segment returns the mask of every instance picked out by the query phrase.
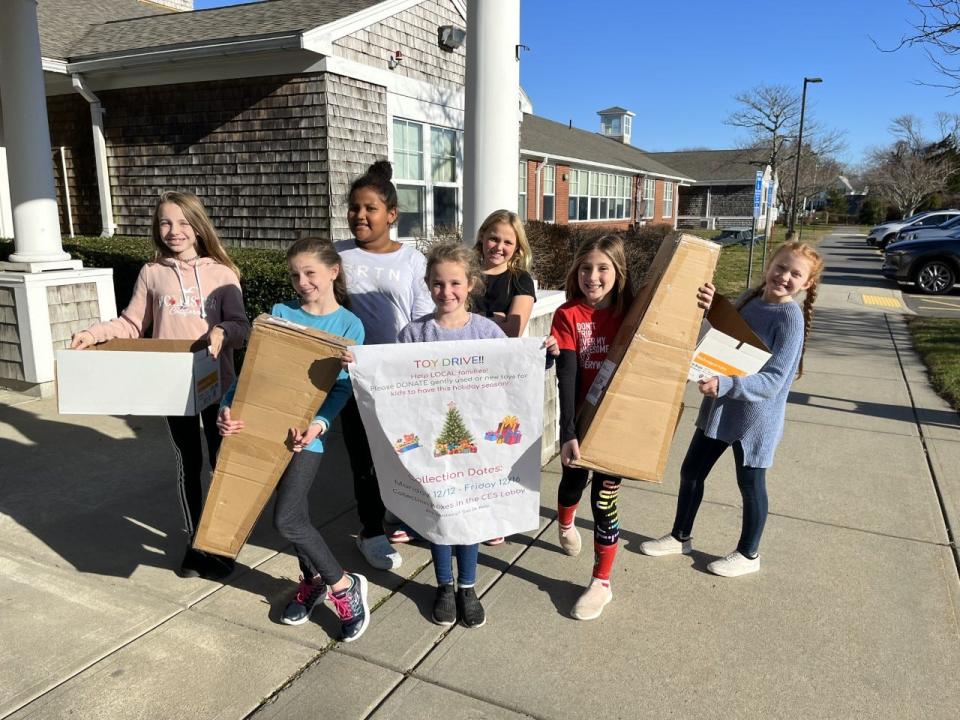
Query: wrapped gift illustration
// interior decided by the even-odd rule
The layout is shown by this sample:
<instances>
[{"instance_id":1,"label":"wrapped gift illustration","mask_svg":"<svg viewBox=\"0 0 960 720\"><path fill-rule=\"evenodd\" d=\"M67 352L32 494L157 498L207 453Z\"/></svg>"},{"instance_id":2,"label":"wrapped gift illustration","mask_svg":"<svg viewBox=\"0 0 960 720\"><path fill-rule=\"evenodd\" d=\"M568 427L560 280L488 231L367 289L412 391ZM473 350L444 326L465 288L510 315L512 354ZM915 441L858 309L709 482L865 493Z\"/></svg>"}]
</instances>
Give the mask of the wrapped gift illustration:
<instances>
[{"instance_id":1,"label":"wrapped gift illustration","mask_svg":"<svg viewBox=\"0 0 960 720\"><path fill-rule=\"evenodd\" d=\"M495 431L487 431L484 436L485 440L494 442L498 444L514 445L520 442L522 438L518 417L510 415L503 418Z\"/></svg>"},{"instance_id":2,"label":"wrapped gift illustration","mask_svg":"<svg viewBox=\"0 0 960 720\"><path fill-rule=\"evenodd\" d=\"M410 434L404 434L401 439L397 439L394 443L394 448L398 454L406 452L421 447L419 437L418 435L412 433Z\"/></svg>"},{"instance_id":3,"label":"wrapped gift illustration","mask_svg":"<svg viewBox=\"0 0 960 720\"><path fill-rule=\"evenodd\" d=\"M445 455L451 455L467 453L476 453L477 449L472 436L466 427L460 414L454 402L449 402L444 426L434 445L434 456L439 457Z\"/></svg>"}]
</instances>

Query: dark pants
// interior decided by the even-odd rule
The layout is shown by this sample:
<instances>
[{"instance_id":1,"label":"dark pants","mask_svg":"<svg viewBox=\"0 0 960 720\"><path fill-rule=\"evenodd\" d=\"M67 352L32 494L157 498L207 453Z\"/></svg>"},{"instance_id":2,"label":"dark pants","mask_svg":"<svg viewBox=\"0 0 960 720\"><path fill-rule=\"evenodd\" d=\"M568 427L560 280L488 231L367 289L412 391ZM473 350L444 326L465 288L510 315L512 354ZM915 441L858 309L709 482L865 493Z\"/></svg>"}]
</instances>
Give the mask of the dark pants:
<instances>
[{"instance_id":1,"label":"dark pants","mask_svg":"<svg viewBox=\"0 0 960 720\"><path fill-rule=\"evenodd\" d=\"M177 457L178 475L178 492L184 517L185 528L192 540L199 524L203 503L203 492L201 478L203 467L203 455L201 443L201 421L211 467L215 467L216 459L221 442L221 437L215 423L220 409L216 403L202 410L199 415L185 416L167 416L167 422Z\"/></svg>"},{"instance_id":2,"label":"dark pants","mask_svg":"<svg viewBox=\"0 0 960 720\"><path fill-rule=\"evenodd\" d=\"M617 503L621 479L603 473L593 472L591 487L591 506L594 522L594 541L600 545L616 545L619 539L620 527ZM558 502L560 506L569 507L579 503L589 478L589 470L564 466L558 492Z\"/></svg>"},{"instance_id":3,"label":"dark pants","mask_svg":"<svg viewBox=\"0 0 960 720\"><path fill-rule=\"evenodd\" d=\"M341 412L340 418L354 482L354 493L362 528L361 535L368 538L384 534L383 523L385 508L380 495L380 491L366 435L355 398L351 396Z\"/></svg>"},{"instance_id":4,"label":"dark pants","mask_svg":"<svg viewBox=\"0 0 960 720\"><path fill-rule=\"evenodd\" d=\"M709 438L698 428L689 447L681 468L681 478L676 516L671 534L675 539L683 541L690 537L696 516L703 497L705 480L718 459L730 445L722 441ZM743 510L742 529L737 551L751 558L757 554L768 511L768 501L765 484L765 469L745 466L743 449L739 441L732 444L735 459L737 481L742 496Z\"/></svg>"},{"instance_id":5,"label":"dark pants","mask_svg":"<svg viewBox=\"0 0 960 720\"><path fill-rule=\"evenodd\" d=\"M305 451L294 454L278 484L274 516L275 527L286 540L292 543L299 560L301 571L305 579L311 579L319 575L326 585L333 585L342 578L344 571L333 555L323 537L310 520L308 497L324 454Z\"/></svg>"}]
</instances>

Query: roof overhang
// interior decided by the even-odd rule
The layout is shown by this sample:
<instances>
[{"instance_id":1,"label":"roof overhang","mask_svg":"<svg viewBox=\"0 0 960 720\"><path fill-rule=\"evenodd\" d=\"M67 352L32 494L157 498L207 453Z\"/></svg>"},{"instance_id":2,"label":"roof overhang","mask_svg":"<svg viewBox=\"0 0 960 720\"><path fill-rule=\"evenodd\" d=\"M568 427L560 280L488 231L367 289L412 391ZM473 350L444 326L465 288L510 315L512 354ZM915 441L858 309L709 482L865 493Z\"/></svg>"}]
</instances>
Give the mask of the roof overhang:
<instances>
[{"instance_id":1,"label":"roof overhang","mask_svg":"<svg viewBox=\"0 0 960 720\"><path fill-rule=\"evenodd\" d=\"M633 175L644 175L677 181L682 185L694 182L691 178L666 174L634 167L601 163L580 158L561 155L553 153L525 148L521 148L520 153L535 158L547 158L573 164L618 171Z\"/></svg>"}]
</instances>

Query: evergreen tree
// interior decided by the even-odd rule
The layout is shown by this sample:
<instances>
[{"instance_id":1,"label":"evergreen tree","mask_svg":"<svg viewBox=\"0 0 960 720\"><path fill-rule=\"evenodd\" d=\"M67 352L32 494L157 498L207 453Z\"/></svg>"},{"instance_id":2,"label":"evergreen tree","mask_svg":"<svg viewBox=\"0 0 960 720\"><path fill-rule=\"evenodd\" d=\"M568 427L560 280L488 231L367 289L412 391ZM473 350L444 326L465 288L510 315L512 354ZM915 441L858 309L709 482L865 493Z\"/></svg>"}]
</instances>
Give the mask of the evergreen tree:
<instances>
[{"instance_id":1,"label":"evergreen tree","mask_svg":"<svg viewBox=\"0 0 960 720\"><path fill-rule=\"evenodd\" d=\"M445 446L454 445L458 445L464 441L471 443L473 442L473 437L465 425L455 403L451 402L448 405L448 409L444 425L440 434L437 439L437 444Z\"/></svg>"}]
</instances>

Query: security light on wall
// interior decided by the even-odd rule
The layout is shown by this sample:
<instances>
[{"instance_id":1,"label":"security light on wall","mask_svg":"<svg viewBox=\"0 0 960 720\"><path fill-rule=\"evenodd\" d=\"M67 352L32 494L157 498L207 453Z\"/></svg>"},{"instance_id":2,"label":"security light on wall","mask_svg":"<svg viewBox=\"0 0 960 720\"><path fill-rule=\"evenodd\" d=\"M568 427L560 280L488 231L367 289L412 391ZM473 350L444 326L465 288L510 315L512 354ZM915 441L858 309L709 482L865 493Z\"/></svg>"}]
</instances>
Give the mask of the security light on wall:
<instances>
[{"instance_id":1,"label":"security light on wall","mask_svg":"<svg viewBox=\"0 0 960 720\"><path fill-rule=\"evenodd\" d=\"M451 52L460 47L465 43L466 33L465 29L450 25L438 27L438 42L441 49Z\"/></svg>"}]
</instances>

